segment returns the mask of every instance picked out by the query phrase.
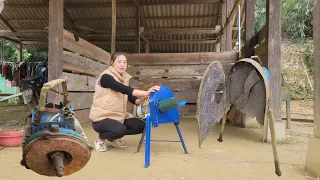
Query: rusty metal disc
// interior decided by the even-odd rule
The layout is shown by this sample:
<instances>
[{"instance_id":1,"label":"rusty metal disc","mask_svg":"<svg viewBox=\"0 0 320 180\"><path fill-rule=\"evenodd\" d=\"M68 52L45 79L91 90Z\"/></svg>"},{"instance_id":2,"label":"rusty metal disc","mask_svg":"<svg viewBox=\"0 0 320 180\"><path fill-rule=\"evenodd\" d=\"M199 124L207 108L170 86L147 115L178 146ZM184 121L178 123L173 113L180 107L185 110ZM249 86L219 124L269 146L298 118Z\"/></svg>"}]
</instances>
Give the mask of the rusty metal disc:
<instances>
[{"instance_id":1,"label":"rusty metal disc","mask_svg":"<svg viewBox=\"0 0 320 180\"><path fill-rule=\"evenodd\" d=\"M26 164L28 168L39 174L47 176L56 176L56 172L55 172L53 164L51 161L49 156L54 152L65 152L64 165L64 175L69 175L74 173L80 170L86 165L90 158L91 154L89 148L82 142L75 139L63 137L52 137L54 138L44 139L39 138L27 144L24 150L24 159Z\"/></svg>"},{"instance_id":2,"label":"rusty metal disc","mask_svg":"<svg viewBox=\"0 0 320 180\"><path fill-rule=\"evenodd\" d=\"M248 115L255 118L259 124L264 125L266 117L267 102L269 98L269 88L268 79L265 72L260 64L255 61L251 59L246 58L239 61L233 65L227 78L226 83L227 98L229 102L235 105L239 111Z\"/></svg>"},{"instance_id":3,"label":"rusty metal disc","mask_svg":"<svg viewBox=\"0 0 320 180\"><path fill-rule=\"evenodd\" d=\"M218 62L214 62L209 65L204 74L202 78L199 90L197 104L197 116L199 127L199 148L208 135L212 130L215 124L219 122L223 117L223 115L227 106L226 100L225 83L225 76L222 65Z\"/></svg>"}]
</instances>

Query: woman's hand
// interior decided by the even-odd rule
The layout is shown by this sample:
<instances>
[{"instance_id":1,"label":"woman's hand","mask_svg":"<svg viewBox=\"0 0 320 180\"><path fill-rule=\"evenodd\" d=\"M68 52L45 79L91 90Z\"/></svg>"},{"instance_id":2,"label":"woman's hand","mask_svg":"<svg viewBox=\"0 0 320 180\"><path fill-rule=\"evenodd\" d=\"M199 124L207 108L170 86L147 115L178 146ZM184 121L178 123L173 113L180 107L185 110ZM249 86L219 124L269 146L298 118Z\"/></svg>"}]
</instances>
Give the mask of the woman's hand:
<instances>
[{"instance_id":1,"label":"woman's hand","mask_svg":"<svg viewBox=\"0 0 320 180\"><path fill-rule=\"evenodd\" d=\"M143 97L138 99L136 99L135 104L138 105L142 104L145 100L146 98L147 100L148 96Z\"/></svg>"},{"instance_id":2,"label":"woman's hand","mask_svg":"<svg viewBox=\"0 0 320 180\"><path fill-rule=\"evenodd\" d=\"M150 96L150 93L157 91L161 90L160 89L160 86L156 85L157 86L154 86L150 88L149 89L148 91L149 93Z\"/></svg>"},{"instance_id":3,"label":"woman's hand","mask_svg":"<svg viewBox=\"0 0 320 180\"><path fill-rule=\"evenodd\" d=\"M135 89L134 90L132 94L134 96L141 97L139 98L143 97L147 97L153 92L160 90L160 86L154 86L150 88L148 89L150 90L146 91Z\"/></svg>"}]
</instances>

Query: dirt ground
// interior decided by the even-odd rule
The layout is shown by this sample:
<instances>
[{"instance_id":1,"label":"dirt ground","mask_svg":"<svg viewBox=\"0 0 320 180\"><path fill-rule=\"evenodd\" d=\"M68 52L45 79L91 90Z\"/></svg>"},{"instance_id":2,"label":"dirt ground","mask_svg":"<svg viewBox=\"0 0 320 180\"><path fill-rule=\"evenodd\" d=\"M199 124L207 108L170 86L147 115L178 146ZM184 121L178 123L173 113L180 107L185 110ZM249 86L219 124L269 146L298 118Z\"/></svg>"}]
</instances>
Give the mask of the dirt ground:
<instances>
[{"instance_id":1,"label":"dirt ground","mask_svg":"<svg viewBox=\"0 0 320 180\"><path fill-rule=\"evenodd\" d=\"M216 140L219 132L219 126L216 125L213 131L204 143L200 149L198 146L198 126L196 118L182 118L180 124L181 130L187 146L189 154L184 154L180 143L157 142L153 142L151 146L151 166L148 168L144 168L144 148L138 153L134 153L141 135L129 136L124 137L124 140L127 144L127 148L121 149L111 148L106 152L93 152L90 160L86 166L78 172L70 176L64 177L64 179L95 180L115 179L116 180L181 180L185 179L196 180L202 180L223 179L227 180L242 179L256 179L261 180L286 179L291 180L314 179L307 176L304 170L304 166L309 138L313 133L313 124L302 122L292 122L292 128L286 132L288 140L285 144L279 144L278 149L282 176L278 177L274 172L274 168L272 148L271 144L261 142L262 132L260 129L246 129L237 127L227 126L225 130L224 140L221 144ZM21 148L6 148L0 151L0 179L7 180L7 179L14 180L28 179L37 180L48 178L26 169L19 164L21 157ZM178 136L173 125L169 124L152 129L152 139L158 139L177 140ZM312 101L298 102L293 101L292 104L292 116L294 119L297 113L312 113ZM95 134L92 130L90 122L83 125L83 126L92 144ZM12 119L19 120L15 113L4 117L2 112L9 110L0 108L0 120L5 119L7 120ZM0 126L3 131L11 130L20 128L22 126ZM19 111L23 114L23 107ZM312 119L312 114L307 117ZM293 105L298 103L300 107Z\"/></svg>"}]
</instances>

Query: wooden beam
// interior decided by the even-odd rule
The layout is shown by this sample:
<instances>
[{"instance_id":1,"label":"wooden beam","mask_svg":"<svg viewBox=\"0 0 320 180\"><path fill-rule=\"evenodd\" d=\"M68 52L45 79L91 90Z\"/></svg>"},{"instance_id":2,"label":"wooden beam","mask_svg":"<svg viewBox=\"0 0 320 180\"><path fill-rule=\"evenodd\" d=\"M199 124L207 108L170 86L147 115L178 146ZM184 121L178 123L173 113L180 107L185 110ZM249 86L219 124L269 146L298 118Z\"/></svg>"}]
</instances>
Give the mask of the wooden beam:
<instances>
[{"instance_id":1,"label":"wooden beam","mask_svg":"<svg viewBox=\"0 0 320 180\"><path fill-rule=\"evenodd\" d=\"M226 26L226 51L230 51L232 48L232 24L230 20L229 22L231 23L226 23L228 24ZM227 0L227 16L229 17L232 12L231 13L233 6L233 0ZM228 19L229 20L227 17L227 21L228 22Z\"/></svg>"},{"instance_id":2,"label":"wooden beam","mask_svg":"<svg viewBox=\"0 0 320 180\"><path fill-rule=\"evenodd\" d=\"M221 6L221 23L222 25L226 24L227 20L227 3L226 1L222 1ZM220 39L220 51L225 51L226 49L226 34L224 33L222 33L222 28L217 32L221 34Z\"/></svg>"},{"instance_id":3,"label":"wooden beam","mask_svg":"<svg viewBox=\"0 0 320 180\"><path fill-rule=\"evenodd\" d=\"M188 34L217 34L220 32L213 28L154 28L146 30L141 34L145 35L171 35Z\"/></svg>"},{"instance_id":4,"label":"wooden beam","mask_svg":"<svg viewBox=\"0 0 320 180\"><path fill-rule=\"evenodd\" d=\"M112 0L112 12L111 10L112 14L112 26L111 41L111 54L115 53L115 45L116 29L116 0Z\"/></svg>"},{"instance_id":5,"label":"wooden beam","mask_svg":"<svg viewBox=\"0 0 320 180\"><path fill-rule=\"evenodd\" d=\"M63 9L64 1L62 0L53 0L55 1L50 0L49 3L49 43L48 64L48 70L49 68L48 79L50 81L58 78L61 76L63 69L62 67L63 63L62 59L63 51L63 27L64 23L63 22Z\"/></svg>"},{"instance_id":6,"label":"wooden beam","mask_svg":"<svg viewBox=\"0 0 320 180\"><path fill-rule=\"evenodd\" d=\"M144 25L142 22L145 20L149 21L152 20L156 21L161 20L179 20L198 19L211 19L216 17L220 17L220 15L219 14L213 15L194 16L175 16L157 17L144 17L141 12L141 25L144 26ZM11 19L7 21L10 22L49 22L49 20L47 19ZM97 18L95 19L73 19L73 21L77 22L81 21L80 22L90 21L88 22L97 21L112 21L112 18ZM130 21L135 20L135 18L127 17L125 18L117 18L117 22L122 21ZM66 19L65 17L64 21L68 21L67 17Z\"/></svg>"},{"instance_id":7,"label":"wooden beam","mask_svg":"<svg viewBox=\"0 0 320 180\"><path fill-rule=\"evenodd\" d=\"M136 32L135 40L136 44L135 45L135 51L136 53L140 53L140 33L141 35L140 30L140 12L139 1L133 0L135 2L136 6L136 30L135 34Z\"/></svg>"},{"instance_id":8,"label":"wooden beam","mask_svg":"<svg viewBox=\"0 0 320 180\"><path fill-rule=\"evenodd\" d=\"M220 3L220 0L161 0L163 1L153 2L149 2L143 1L145 2L140 2L141 5L155 5L172 4L213 4Z\"/></svg>"},{"instance_id":9,"label":"wooden beam","mask_svg":"<svg viewBox=\"0 0 320 180\"><path fill-rule=\"evenodd\" d=\"M235 4L233 6L232 10L228 16L225 23L224 24L222 28L222 32L221 32L222 34L225 33L227 26L231 21L233 18L233 17L237 11L238 5L244 0L237 0Z\"/></svg>"},{"instance_id":10,"label":"wooden beam","mask_svg":"<svg viewBox=\"0 0 320 180\"><path fill-rule=\"evenodd\" d=\"M267 54L268 64L267 66L270 73L270 81L271 101L270 106L273 111L276 122L281 120L281 62L281 1L277 0L267 0L267 29L268 34L267 41Z\"/></svg>"},{"instance_id":11,"label":"wooden beam","mask_svg":"<svg viewBox=\"0 0 320 180\"><path fill-rule=\"evenodd\" d=\"M15 30L8 21L2 14L0 14L0 18L3 23L13 32L15 32Z\"/></svg>"},{"instance_id":12,"label":"wooden beam","mask_svg":"<svg viewBox=\"0 0 320 180\"><path fill-rule=\"evenodd\" d=\"M169 17L171 16L161 17L146 17L145 19L149 21L152 20L179 20L194 19L211 19L216 17L220 17L220 15L218 14L214 15L210 15L196 16L181 16L179 17L175 16Z\"/></svg>"},{"instance_id":13,"label":"wooden beam","mask_svg":"<svg viewBox=\"0 0 320 180\"><path fill-rule=\"evenodd\" d=\"M139 8L140 4L139 6L139 0L131 0L132 2L136 7L137 8Z\"/></svg>"},{"instance_id":14,"label":"wooden beam","mask_svg":"<svg viewBox=\"0 0 320 180\"><path fill-rule=\"evenodd\" d=\"M185 64L192 65L198 65L203 64L208 65L213 62L216 61L220 61L222 64L236 62L238 59L238 53L235 51L224 51L226 52L222 52L216 53L218 52L198 53L162 53L140 54L126 54L126 56L128 60L128 64L131 65L181 65Z\"/></svg>"},{"instance_id":15,"label":"wooden beam","mask_svg":"<svg viewBox=\"0 0 320 180\"><path fill-rule=\"evenodd\" d=\"M22 44L27 45L43 44L48 44L48 41L21 41Z\"/></svg>"},{"instance_id":16,"label":"wooden beam","mask_svg":"<svg viewBox=\"0 0 320 180\"><path fill-rule=\"evenodd\" d=\"M254 14L254 8L255 0L246 0L245 5L245 50L244 57L249 58L253 55L254 46L252 43L252 38L253 38L255 34L254 29L254 19L255 21Z\"/></svg>"},{"instance_id":17,"label":"wooden beam","mask_svg":"<svg viewBox=\"0 0 320 180\"><path fill-rule=\"evenodd\" d=\"M0 36L0 38L10 41L14 43L20 44L21 42L18 40L6 37L7 36Z\"/></svg>"},{"instance_id":18,"label":"wooden beam","mask_svg":"<svg viewBox=\"0 0 320 180\"><path fill-rule=\"evenodd\" d=\"M146 30L140 34L143 36L160 35L166 35L193 34L220 34L220 31L214 28L153 28L151 29ZM0 36L8 36L6 37L15 36L36 36L47 35L44 33L48 33L48 30L44 29L19 29L21 30L16 30L16 32L12 32L4 30L2 32L0 29ZM110 37L112 33L112 31L100 30L95 30L96 34L88 34L83 37ZM135 31L137 30L117 30L116 33L117 36L135 36L136 32ZM233 32L239 29L236 27L232 27ZM74 33L74 31L70 30L70 32Z\"/></svg>"},{"instance_id":19,"label":"wooden beam","mask_svg":"<svg viewBox=\"0 0 320 180\"><path fill-rule=\"evenodd\" d=\"M175 4L215 4L220 2L220 0L196 0L198 1L192 0L161 0L163 1L153 2L140 2L140 5L156 5ZM69 3L64 5L67 9L89 8L110 8L112 7L112 3L89 3L73 4ZM26 4L22 5L18 4L6 4L5 7L7 9L41 9L45 8L47 9L49 8L48 4ZM130 2L120 2L122 3L117 3L117 7L132 7L132 3Z\"/></svg>"}]
</instances>

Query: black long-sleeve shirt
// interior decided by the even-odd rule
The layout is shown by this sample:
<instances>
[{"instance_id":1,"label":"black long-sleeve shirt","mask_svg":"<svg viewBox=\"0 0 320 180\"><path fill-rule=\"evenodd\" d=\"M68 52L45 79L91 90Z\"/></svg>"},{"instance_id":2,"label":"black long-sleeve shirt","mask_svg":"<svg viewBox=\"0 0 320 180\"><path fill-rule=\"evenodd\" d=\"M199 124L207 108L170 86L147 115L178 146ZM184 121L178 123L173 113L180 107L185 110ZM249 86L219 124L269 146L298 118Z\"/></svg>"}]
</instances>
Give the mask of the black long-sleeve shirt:
<instances>
[{"instance_id":1,"label":"black long-sleeve shirt","mask_svg":"<svg viewBox=\"0 0 320 180\"><path fill-rule=\"evenodd\" d=\"M101 86L101 87L106 88L111 88L111 89L122 93L128 95L128 100L133 104L135 104L136 99L138 99L137 97L132 95L132 93L134 89L129 86L123 85L125 84L120 83L114 79L111 75L107 74L104 74L101 78L100 82Z\"/></svg>"}]
</instances>

